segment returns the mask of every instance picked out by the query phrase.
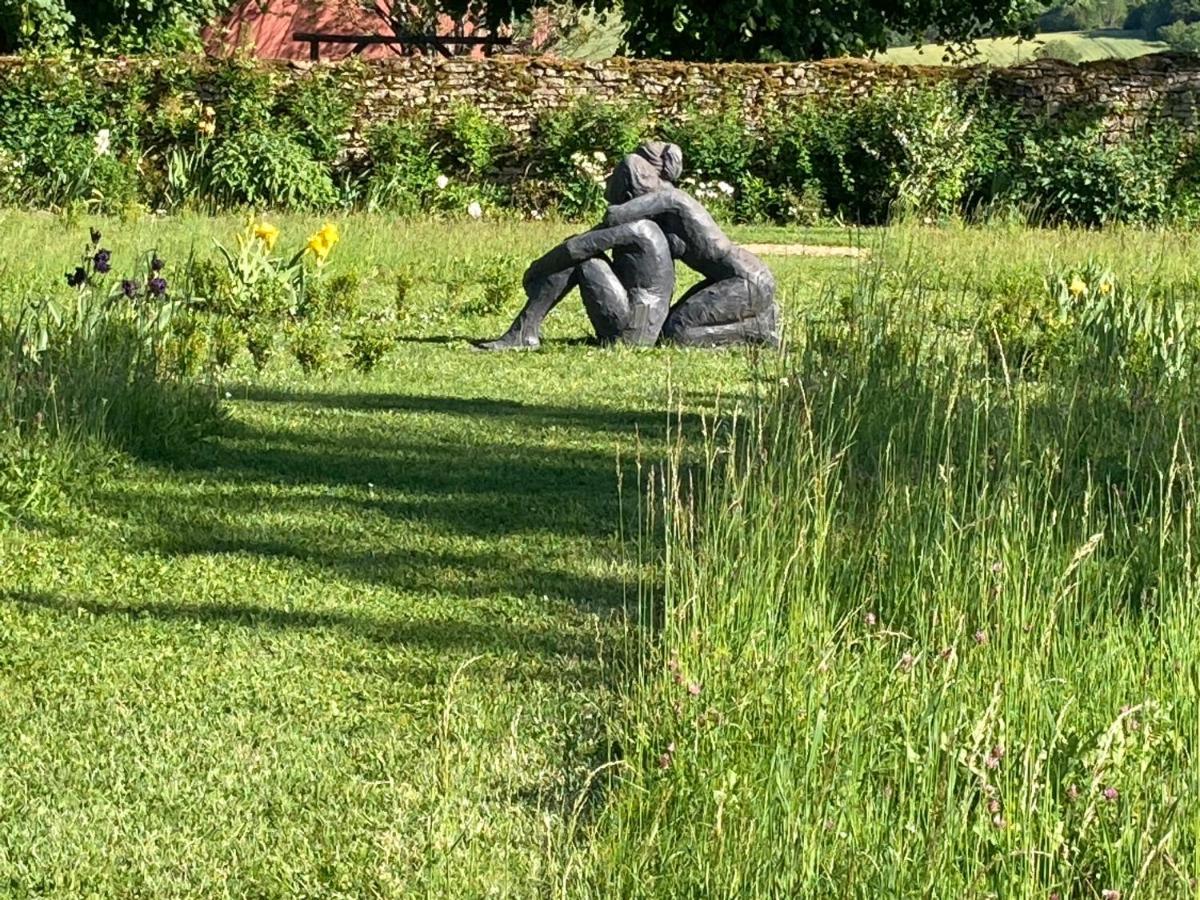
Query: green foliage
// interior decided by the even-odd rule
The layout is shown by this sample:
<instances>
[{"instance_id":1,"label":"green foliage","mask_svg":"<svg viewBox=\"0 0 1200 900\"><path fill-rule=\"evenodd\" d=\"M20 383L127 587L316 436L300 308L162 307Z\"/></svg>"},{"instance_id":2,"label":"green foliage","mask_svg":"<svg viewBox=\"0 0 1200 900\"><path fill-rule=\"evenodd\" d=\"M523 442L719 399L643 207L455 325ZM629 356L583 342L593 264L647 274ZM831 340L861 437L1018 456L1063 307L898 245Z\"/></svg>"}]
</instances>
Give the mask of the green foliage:
<instances>
[{"instance_id":1,"label":"green foliage","mask_svg":"<svg viewBox=\"0 0 1200 900\"><path fill-rule=\"evenodd\" d=\"M248 128L218 142L213 150L209 182L215 201L225 205L269 206L293 209L326 209L336 203L337 195L328 169L319 163L300 142L283 128L260 128Z\"/></svg>"},{"instance_id":2,"label":"green foliage","mask_svg":"<svg viewBox=\"0 0 1200 900\"><path fill-rule=\"evenodd\" d=\"M198 45L199 30L225 6L217 0L139 0L138 4L124 0L0 0L0 50L24 49L62 42L77 44L95 43L110 50L194 48Z\"/></svg>"},{"instance_id":3,"label":"green foliage","mask_svg":"<svg viewBox=\"0 0 1200 900\"><path fill-rule=\"evenodd\" d=\"M1017 177L1016 195L1028 197L1036 206L1036 215L1046 222L1098 226L1115 222L1160 222L1171 212L1181 158L1178 138L1168 133L1136 135L1116 143L1107 142L1101 123L1086 123L1068 130L1048 134L1040 130L1024 137Z\"/></svg>"},{"instance_id":4,"label":"green foliage","mask_svg":"<svg viewBox=\"0 0 1200 900\"><path fill-rule=\"evenodd\" d=\"M432 130L428 119L419 117L398 120L373 127L367 134L370 162L366 199L368 209L386 209L397 212L410 213L420 210L437 191L440 168L432 139Z\"/></svg>"},{"instance_id":5,"label":"green foliage","mask_svg":"<svg viewBox=\"0 0 1200 900\"><path fill-rule=\"evenodd\" d=\"M1197 440L1197 346L1185 299L1146 310L1142 296L1096 264L1063 269L1050 279L1051 304L1069 312L1057 335L1071 351L1047 359L1033 381L1022 371L988 373L979 346L927 302L919 273L927 267L905 256L893 281L883 267L854 278L848 316L807 315L789 360L767 371L768 395L746 425L706 439L700 457L681 457L653 485L667 564L644 584L640 619L652 630L634 665L643 677L626 698L620 774L595 830L589 896L699 896L731 890L740 896L1118 896L1137 888L1161 897L1190 894L1190 871L1154 864L1160 853L1195 855L1197 784L1191 772L1198 706L1181 701L1177 669L1155 667L1164 636L1190 660L1198 650L1191 633L1196 482L1182 449Z\"/></svg>"},{"instance_id":6,"label":"green foliage","mask_svg":"<svg viewBox=\"0 0 1200 900\"><path fill-rule=\"evenodd\" d=\"M212 368L219 374L232 366L243 347L243 336L237 322L227 316L213 316L208 324L209 350L209 357Z\"/></svg>"},{"instance_id":7,"label":"green foliage","mask_svg":"<svg viewBox=\"0 0 1200 900\"><path fill-rule=\"evenodd\" d=\"M370 318L362 321L349 335L349 358L354 369L364 375L373 371L386 354L396 346L397 334L394 322L377 318Z\"/></svg>"},{"instance_id":8,"label":"green foliage","mask_svg":"<svg viewBox=\"0 0 1200 900\"><path fill-rule=\"evenodd\" d=\"M333 343L330 324L322 321L306 321L294 326L289 336L288 349L305 374L315 374L327 368L333 357Z\"/></svg>"},{"instance_id":9,"label":"green foliage","mask_svg":"<svg viewBox=\"0 0 1200 900\"><path fill-rule=\"evenodd\" d=\"M1053 59L1078 64L1084 60L1084 54L1080 47L1071 41L1060 39L1056 39L1045 42L1035 51L1034 56L1040 59Z\"/></svg>"},{"instance_id":10,"label":"green foliage","mask_svg":"<svg viewBox=\"0 0 1200 900\"><path fill-rule=\"evenodd\" d=\"M1052 8L1040 17L1038 23L1039 30L1047 32L1066 31L1087 31L1098 29L1121 28L1127 19L1132 5L1130 0L1070 0L1072 1ZM1062 59L1067 57L1053 56Z\"/></svg>"},{"instance_id":11,"label":"green foliage","mask_svg":"<svg viewBox=\"0 0 1200 900\"><path fill-rule=\"evenodd\" d=\"M458 104L455 108L440 142L444 147L445 160L449 169L472 178L479 178L493 168L500 154L513 146L513 137L507 128L491 119L477 107L466 104Z\"/></svg>"},{"instance_id":12,"label":"green foliage","mask_svg":"<svg viewBox=\"0 0 1200 900\"><path fill-rule=\"evenodd\" d=\"M342 138L351 128L359 91L355 86L363 81L329 69L315 68L304 76L291 81L277 99L276 106L280 110L283 129L307 149L313 159L330 167L338 161L344 150Z\"/></svg>"},{"instance_id":13,"label":"green foliage","mask_svg":"<svg viewBox=\"0 0 1200 900\"><path fill-rule=\"evenodd\" d=\"M1156 33L1165 26L1178 22L1189 23L1200 21L1200 4L1194 0L1152 0L1132 8L1125 24L1126 28Z\"/></svg>"},{"instance_id":14,"label":"green foliage","mask_svg":"<svg viewBox=\"0 0 1200 900\"><path fill-rule=\"evenodd\" d=\"M479 280L482 287L482 294L478 301L464 308L463 312L469 315L494 315L512 307L515 302L521 297L523 273L527 263L516 256L506 254L487 259L480 265Z\"/></svg>"},{"instance_id":15,"label":"green foliage","mask_svg":"<svg viewBox=\"0 0 1200 900\"><path fill-rule=\"evenodd\" d=\"M76 296L68 303L36 297L26 299L13 311L0 310L0 436L18 434L47 447L84 447L97 443L139 455L159 456L176 452L213 431L220 417L212 392L174 376L169 349L177 337L177 304L163 297L134 289L135 273L120 281L109 272L114 260L96 237L84 252L75 282ZM17 464L25 471L36 471L40 464L30 450ZM15 469L9 468L6 475L11 495Z\"/></svg>"},{"instance_id":16,"label":"green foliage","mask_svg":"<svg viewBox=\"0 0 1200 900\"><path fill-rule=\"evenodd\" d=\"M920 40L932 37L957 44L998 33L1032 33L1033 20L1042 6L1025 0L990 0L981 4L957 0L935 4L849 2L808 15L796 15L793 3L777 0L749 5L737 0L675 2L671 0L623 0L622 9L629 26L624 39L634 55L685 60L764 60L824 58L885 49L896 33Z\"/></svg>"},{"instance_id":17,"label":"green foliage","mask_svg":"<svg viewBox=\"0 0 1200 900\"><path fill-rule=\"evenodd\" d=\"M566 216L592 215L603 208L603 181L611 167L611 161L619 160L636 148L647 134L648 110L636 104L606 104L585 96L565 108L544 113L534 123L530 152L540 175L552 181L560 194L559 209Z\"/></svg>"},{"instance_id":18,"label":"green foliage","mask_svg":"<svg viewBox=\"0 0 1200 900\"><path fill-rule=\"evenodd\" d=\"M1177 21L1159 29L1157 35L1159 39L1169 44L1173 50L1194 54L1200 54L1200 22L1191 22Z\"/></svg>"},{"instance_id":19,"label":"green foliage","mask_svg":"<svg viewBox=\"0 0 1200 900\"><path fill-rule=\"evenodd\" d=\"M245 332L246 348L250 355L256 370L260 373L266 369L274 355L278 326L271 322L259 320L247 323Z\"/></svg>"},{"instance_id":20,"label":"green foliage","mask_svg":"<svg viewBox=\"0 0 1200 900\"><path fill-rule=\"evenodd\" d=\"M356 319L361 315L363 300L363 285L361 277L355 272L344 272L326 279L317 279L310 283L304 299L299 308L299 315L306 318L319 319L347 320Z\"/></svg>"}]
</instances>

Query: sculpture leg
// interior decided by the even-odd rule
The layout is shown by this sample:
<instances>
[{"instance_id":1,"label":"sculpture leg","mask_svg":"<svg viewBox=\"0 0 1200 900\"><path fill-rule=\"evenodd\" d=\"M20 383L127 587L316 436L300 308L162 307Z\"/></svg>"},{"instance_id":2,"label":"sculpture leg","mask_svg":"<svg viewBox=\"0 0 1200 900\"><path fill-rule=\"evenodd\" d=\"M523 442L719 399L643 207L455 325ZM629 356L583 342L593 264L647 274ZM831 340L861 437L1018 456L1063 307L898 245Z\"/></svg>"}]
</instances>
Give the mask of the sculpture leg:
<instances>
[{"instance_id":1,"label":"sculpture leg","mask_svg":"<svg viewBox=\"0 0 1200 900\"><path fill-rule=\"evenodd\" d=\"M674 265L666 237L658 226L650 222L638 222L599 233L607 239L619 237L620 242L611 262L604 256L588 259L579 267L579 286L585 308L600 341L606 343L617 341L636 346L655 346L668 313L675 282Z\"/></svg>"},{"instance_id":2,"label":"sculpture leg","mask_svg":"<svg viewBox=\"0 0 1200 900\"><path fill-rule=\"evenodd\" d=\"M778 308L773 299L773 285L759 284L750 279L738 277L716 282L705 282L696 286L673 307L662 332L663 339L683 346L714 347L747 344L777 346L779 342L778 325Z\"/></svg>"},{"instance_id":3,"label":"sculpture leg","mask_svg":"<svg viewBox=\"0 0 1200 900\"><path fill-rule=\"evenodd\" d=\"M611 343L619 340L629 323L630 311L627 291L618 279L607 259L590 259L579 266L579 286L583 304L600 343Z\"/></svg>"},{"instance_id":4,"label":"sculpture leg","mask_svg":"<svg viewBox=\"0 0 1200 900\"><path fill-rule=\"evenodd\" d=\"M524 284L527 296L527 302L506 333L496 340L475 344L480 350L535 349L540 346L540 330L542 322L549 313L571 290L577 283L578 271L575 266L543 276L526 276Z\"/></svg>"}]
</instances>

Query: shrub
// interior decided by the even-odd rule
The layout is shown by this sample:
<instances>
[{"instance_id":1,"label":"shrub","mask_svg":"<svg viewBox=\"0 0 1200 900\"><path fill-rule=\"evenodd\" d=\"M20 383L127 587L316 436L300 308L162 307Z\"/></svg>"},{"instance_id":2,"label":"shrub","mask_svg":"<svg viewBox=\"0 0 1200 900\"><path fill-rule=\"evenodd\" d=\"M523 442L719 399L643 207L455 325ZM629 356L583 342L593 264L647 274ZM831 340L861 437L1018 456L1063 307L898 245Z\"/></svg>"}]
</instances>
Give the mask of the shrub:
<instances>
[{"instance_id":1,"label":"shrub","mask_svg":"<svg viewBox=\"0 0 1200 900\"><path fill-rule=\"evenodd\" d=\"M929 88L898 88L882 91L861 100L821 112L813 110L800 119L804 131L787 134L786 153L799 162L797 175L818 181L831 211L862 223L883 223L894 210L921 215L945 215L957 211L963 198L975 160L975 114L948 84ZM797 150L801 142L808 143L802 155Z\"/></svg>"},{"instance_id":2,"label":"shrub","mask_svg":"<svg viewBox=\"0 0 1200 900\"><path fill-rule=\"evenodd\" d=\"M245 333L246 347L251 357L256 370L261 373L266 369L275 352L275 343L278 327L272 323L259 321L247 324Z\"/></svg>"},{"instance_id":3,"label":"shrub","mask_svg":"<svg viewBox=\"0 0 1200 900\"><path fill-rule=\"evenodd\" d=\"M470 177L479 178L494 166L500 153L512 145L513 137L507 128L491 119L476 107L460 103L455 108L449 124L444 129L440 142L444 148L444 157L449 167Z\"/></svg>"},{"instance_id":4,"label":"shrub","mask_svg":"<svg viewBox=\"0 0 1200 900\"><path fill-rule=\"evenodd\" d=\"M290 83L278 99L277 106L281 116L283 129L308 151L312 158L328 166L338 160L343 151L342 136L351 129L354 106L357 99L352 85L361 83L361 79L337 78L331 69L317 68Z\"/></svg>"},{"instance_id":5,"label":"shrub","mask_svg":"<svg viewBox=\"0 0 1200 900\"><path fill-rule=\"evenodd\" d=\"M1108 143L1101 122L1092 122L1058 133L1035 132L1024 137L1021 159L1016 173L1015 194L1034 206L1043 221L1096 227L1113 222L1153 223L1163 220L1172 208L1173 185L1180 155L1178 139L1164 132L1142 134L1116 143Z\"/></svg>"},{"instance_id":6,"label":"shrub","mask_svg":"<svg viewBox=\"0 0 1200 900\"><path fill-rule=\"evenodd\" d=\"M504 255L491 258L482 265L480 271L480 283L482 287L482 294L479 300L464 307L462 311L469 315L494 315L509 307L514 299L520 296L525 265L519 258L509 255Z\"/></svg>"},{"instance_id":7,"label":"shrub","mask_svg":"<svg viewBox=\"0 0 1200 900\"><path fill-rule=\"evenodd\" d=\"M564 109L551 111L539 117L534 124L530 152L540 174L556 183L561 192L558 205L562 214L570 216L592 216L603 209L603 177L608 173L610 160L619 160L638 147L648 130L648 112L639 105L604 104L586 97Z\"/></svg>"},{"instance_id":8,"label":"shrub","mask_svg":"<svg viewBox=\"0 0 1200 900\"><path fill-rule=\"evenodd\" d=\"M326 280L317 280L310 284L298 313L303 317L310 318L354 319L360 315L363 300L362 279L357 273L351 272L341 274Z\"/></svg>"},{"instance_id":9,"label":"shrub","mask_svg":"<svg viewBox=\"0 0 1200 900\"><path fill-rule=\"evenodd\" d=\"M1039 59L1053 59L1078 64L1084 60L1085 55L1077 43L1064 39L1054 39L1046 42L1034 52L1034 56Z\"/></svg>"},{"instance_id":10,"label":"shrub","mask_svg":"<svg viewBox=\"0 0 1200 900\"><path fill-rule=\"evenodd\" d=\"M305 374L313 374L324 370L331 360L333 352L333 342L329 327L325 322L306 322L298 325L292 330L289 341L289 350Z\"/></svg>"},{"instance_id":11,"label":"shrub","mask_svg":"<svg viewBox=\"0 0 1200 900\"><path fill-rule=\"evenodd\" d=\"M308 149L283 129L262 127L241 130L216 144L212 153L210 187L215 201L228 206L248 205L304 209L326 208L336 203L337 195L328 169L314 159Z\"/></svg>"},{"instance_id":12,"label":"shrub","mask_svg":"<svg viewBox=\"0 0 1200 900\"><path fill-rule=\"evenodd\" d=\"M1157 37L1168 44L1174 50L1194 54L1200 54L1200 22L1187 22L1179 21L1163 27L1158 30Z\"/></svg>"},{"instance_id":13,"label":"shrub","mask_svg":"<svg viewBox=\"0 0 1200 900\"><path fill-rule=\"evenodd\" d=\"M415 212L421 209L428 198L438 190L438 180L441 174L432 143L431 127L427 118L409 118L378 125L369 131L367 137L370 165L366 194L366 202L369 209L387 209L399 212Z\"/></svg>"},{"instance_id":14,"label":"shrub","mask_svg":"<svg viewBox=\"0 0 1200 900\"><path fill-rule=\"evenodd\" d=\"M243 347L243 338L236 322L227 316L212 316L208 324L209 363L216 372L220 373L232 366Z\"/></svg>"},{"instance_id":15,"label":"shrub","mask_svg":"<svg viewBox=\"0 0 1200 900\"><path fill-rule=\"evenodd\" d=\"M395 344L397 339L396 331L393 324L379 319L369 319L360 323L356 329L349 335L349 355L352 365L356 370L365 374L371 372Z\"/></svg>"}]
</instances>

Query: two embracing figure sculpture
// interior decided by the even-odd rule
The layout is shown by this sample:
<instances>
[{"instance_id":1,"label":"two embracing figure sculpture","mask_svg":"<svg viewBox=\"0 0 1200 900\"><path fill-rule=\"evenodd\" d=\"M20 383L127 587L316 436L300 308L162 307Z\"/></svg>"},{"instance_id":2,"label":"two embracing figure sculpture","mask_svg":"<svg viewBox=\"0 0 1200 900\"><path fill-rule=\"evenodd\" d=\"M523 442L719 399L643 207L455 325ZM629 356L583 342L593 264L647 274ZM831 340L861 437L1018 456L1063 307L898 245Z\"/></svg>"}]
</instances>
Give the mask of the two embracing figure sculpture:
<instances>
[{"instance_id":1,"label":"two embracing figure sculpture","mask_svg":"<svg viewBox=\"0 0 1200 900\"><path fill-rule=\"evenodd\" d=\"M565 241L532 264L523 278L528 301L506 333L498 339L476 345L485 350L533 349L539 346L541 323L554 307L577 286L599 342L651 346L661 342L697 347L714 347L744 344L777 345L779 339L774 277L762 261L744 249L733 244L702 205L676 185L683 170L682 150L674 144L647 143L622 161L606 184L607 213L599 226ZM701 275L703 279L672 306L676 258Z\"/></svg>"}]
</instances>

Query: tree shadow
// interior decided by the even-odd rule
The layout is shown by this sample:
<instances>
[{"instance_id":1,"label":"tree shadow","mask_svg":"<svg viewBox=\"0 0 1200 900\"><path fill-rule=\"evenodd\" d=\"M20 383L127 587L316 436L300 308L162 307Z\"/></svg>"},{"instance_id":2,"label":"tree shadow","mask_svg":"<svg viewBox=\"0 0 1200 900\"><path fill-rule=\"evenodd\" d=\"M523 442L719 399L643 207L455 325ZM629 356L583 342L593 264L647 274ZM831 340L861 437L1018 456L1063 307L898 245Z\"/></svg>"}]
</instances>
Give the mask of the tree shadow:
<instances>
[{"instance_id":1,"label":"tree shadow","mask_svg":"<svg viewBox=\"0 0 1200 900\"><path fill-rule=\"evenodd\" d=\"M295 610L251 604L213 603L202 604L102 602L91 598L60 596L44 591L0 591L0 600L70 616L82 611L92 616L197 624L271 631L335 631L361 641L388 647L400 646L455 653L530 653L548 657L594 654L591 637L584 634L498 621L475 622L462 619L383 619L337 612Z\"/></svg>"},{"instance_id":2,"label":"tree shadow","mask_svg":"<svg viewBox=\"0 0 1200 900\"><path fill-rule=\"evenodd\" d=\"M143 479L97 487L96 498L106 513L129 524L123 540L145 551L172 556L250 556L283 561L335 577L412 593L446 595L472 599L501 595L565 600L590 609L618 606L637 590L619 575L622 535L638 533L639 466L654 461L616 453L621 434L661 453L661 441L675 427L694 427L699 419L665 412L526 404L507 400L386 394L328 394L255 389L247 396L251 402L337 410L395 413L381 429L379 417L346 417L349 428L321 430L299 416L283 424L262 427L234 420L217 441L197 447L173 466L173 480L187 482L173 499L159 482ZM404 417L432 414L502 424L479 429L469 446L460 445L461 426L445 434L404 427ZM586 446L541 446L520 434L546 428L599 438ZM402 536L413 528L430 529L446 538L441 547L419 547ZM579 566L580 544L594 546L597 563ZM365 524L331 535L329 520ZM520 538L517 558L503 556L508 538ZM261 514L267 508L286 528L267 528ZM471 539L489 544L478 551L460 544ZM395 526L398 538L389 540L386 529Z\"/></svg>"}]
</instances>

